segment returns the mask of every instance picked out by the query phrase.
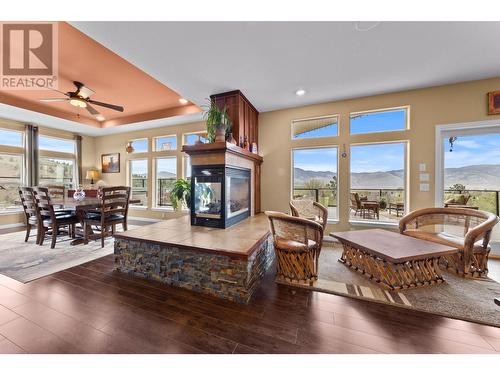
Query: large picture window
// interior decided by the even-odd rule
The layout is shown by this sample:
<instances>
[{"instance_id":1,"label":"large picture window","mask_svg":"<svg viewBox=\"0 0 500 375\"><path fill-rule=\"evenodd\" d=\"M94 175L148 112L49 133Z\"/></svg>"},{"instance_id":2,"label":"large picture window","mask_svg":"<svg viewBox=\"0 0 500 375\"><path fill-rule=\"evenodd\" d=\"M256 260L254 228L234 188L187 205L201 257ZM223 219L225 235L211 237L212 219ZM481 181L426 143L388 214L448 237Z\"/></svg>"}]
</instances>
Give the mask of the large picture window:
<instances>
[{"instance_id":1,"label":"large picture window","mask_svg":"<svg viewBox=\"0 0 500 375\"><path fill-rule=\"evenodd\" d=\"M142 138L144 139L139 139L131 140L130 143L133 148L133 153L144 153L148 152L148 147L149 143L147 138Z\"/></svg>"},{"instance_id":2,"label":"large picture window","mask_svg":"<svg viewBox=\"0 0 500 375\"><path fill-rule=\"evenodd\" d=\"M177 139L176 135L173 135L169 136L165 136L155 137L154 140L154 151L165 151L176 150L177 148Z\"/></svg>"},{"instance_id":3,"label":"large picture window","mask_svg":"<svg viewBox=\"0 0 500 375\"><path fill-rule=\"evenodd\" d=\"M133 205L138 206L147 206L148 190L148 159L139 159L137 160L130 160L130 179L129 183L131 187L131 199L139 199L142 201Z\"/></svg>"},{"instance_id":4,"label":"large picture window","mask_svg":"<svg viewBox=\"0 0 500 375\"><path fill-rule=\"evenodd\" d=\"M177 177L176 168L177 161L176 157L167 157L163 158L156 158L156 207L167 207L172 206L170 195L171 190L175 181Z\"/></svg>"},{"instance_id":5,"label":"large picture window","mask_svg":"<svg viewBox=\"0 0 500 375\"><path fill-rule=\"evenodd\" d=\"M357 134L379 132L400 131L408 129L408 109L406 108L400 108L376 111L351 113L350 118L350 134Z\"/></svg>"},{"instance_id":6,"label":"large picture window","mask_svg":"<svg viewBox=\"0 0 500 375\"><path fill-rule=\"evenodd\" d=\"M337 203L338 179L337 166L338 164L336 147L323 147L321 148L295 149L292 151L293 155L293 199L311 199L320 203L329 209L328 215L329 219L338 219L338 207Z\"/></svg>"},{"instance_id":7,"label":"large picture window","mask_svg":"<svg viewBox=\"0 0 500 375\"><path fill-rule=\"evenodd\" d=\"M44 136L40 135L39 138L39 149L42 150L58 152L68 153L75 154L75 143L73 140Z\"/></svg>"},{"instance_id":8,"label":"large picture window","mask_svg":"<svg viewBox=\"0 0 500 375\"><path fill-rule=\"evenodd\" d=\"M17 147L23 147L23 132L19 131L3 129L0 129L0 145L10 146Z\"/></svg>"},{"instance_id":9,"label":"large picture window","mask_svg":"<svg viewBox=\"0 0 500 375\"><path fill-rule=\"evenodd\" d=\"M406 142L400 143L391 143L360 145L352 145L350 151L350 221L356 221L361 220L393 222L398 222L400 217L405 213L407 208L405 203L406 191L406 167Z\"/></svg>"},{"instance_id":10,"label":"large picture window","mask_svg":"<svg viewBox=\"0 0 500 375\"><path fill-rule=\"evenodd\" d=\"M1 167L0 176L0 211L12 210L21 208L15 203L19 200L18 187L23 184L23 155L0 153L0 163Z\"/></svg>"},{"instance_id":11,"label":"large picture window","mask_svg":"<svg viewBox=\"0 0 500 375\"><path fill-rule=\"evenodd\" d=\"M50 185L63 185L67 188L72 188L75 184L75 161L72 159L67 159L48 157L39 157L39 184L43 186Z\"/></svg>"}]
</instances>

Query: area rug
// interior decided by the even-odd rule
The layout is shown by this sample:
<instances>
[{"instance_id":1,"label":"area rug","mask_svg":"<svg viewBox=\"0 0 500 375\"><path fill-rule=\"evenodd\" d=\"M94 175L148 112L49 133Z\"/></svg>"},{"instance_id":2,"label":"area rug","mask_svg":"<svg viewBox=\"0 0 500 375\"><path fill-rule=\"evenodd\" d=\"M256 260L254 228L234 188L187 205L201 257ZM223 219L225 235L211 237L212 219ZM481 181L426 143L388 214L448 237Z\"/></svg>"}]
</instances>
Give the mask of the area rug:
<instances>
[{"instance_id":1,"label":"area rug","mask_svg":"<svg viewBox=\"0 0 500 375\"><path fill-rule=\"evenodd\" d=\"M328 244L329 246L322 249L319 261L319 279L313 286L292 284L292 285L323 292L346 296L435 314L448 317L500 327L500 309L494 304L494 298L500 296L500 284L491 278L472 279L463 279L447 272L443 272L446 283L425 287L416 288L399 291L391 291L386 288L379 286L359 273L338 262L342 252L341 245Z\"/></svg>"},{"instance_id":2,"label":"area rug","mask_svg":"<svg viewBox=\"0 0 500 375\"><path fill-rule=\"evenodd\" d=\"M21 231L2 235L0 235L0 273L11 278L24 283L91 261L113 253L114 251L114 241L112 237L105 238L105 247L101 248L101 241L91 241L86 245L82 245L71 246L68 236L61 236L58 240L54 249L50 249L50 240L46 240L42 246L35 245L35 237L30 237L28 242L24 242L25 232ZM133 229L135 226L129 225L129 229Z\"/></svg>"}]
</instances>

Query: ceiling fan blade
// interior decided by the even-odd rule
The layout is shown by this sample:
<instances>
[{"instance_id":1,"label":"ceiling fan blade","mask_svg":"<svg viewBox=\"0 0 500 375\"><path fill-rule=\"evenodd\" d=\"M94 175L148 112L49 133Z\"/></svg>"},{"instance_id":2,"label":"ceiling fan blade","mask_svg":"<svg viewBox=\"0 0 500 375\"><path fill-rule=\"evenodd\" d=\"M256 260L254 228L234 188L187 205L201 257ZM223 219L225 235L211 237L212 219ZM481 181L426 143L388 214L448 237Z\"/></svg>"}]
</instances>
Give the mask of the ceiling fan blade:
<instances>
[{"instance_id":1,"label":"ceiling fan blade","mask_svg":"<svg viewBox=\"0 0 500 375\"><path fill-rule=\"evenodd\" d=\"M98 115L99 113L96 109L91 106L87 104L86 108L88 112L92 114L93 115Z\"/></svg>"},{"instance_id":2,"label":"ceiling fan blade","mask_svg":"<svg viewBox=\"0 0 500 375\"><path fill-rule=\"evenodd\" d=\"M68 92L63 92L59 90L53 88L47 87L40 86L42 87L40 88L43 88L53 91L57 92L66 96L70 96L70 93Z\"/></svg>"},{"instance_id":3,"label":"ceiling fan blade","mask_svg":"<svg viewBox=\"0 0 500 375\"><path fill-rule=\"evenodd\" d=\"M111 109L121 112L125 111L124 110L124 108L122 106L114 105L106 103L96 101L92 100L88 100L88 102L96 105Z\"/></svg>"},{"instance_id":4,"label":"ceiling fan blade","mask_svg":"<svg viewBox=\"0 0 500 375\"><path fill-rule=\"evenodd\" d=\"M47 98L45 99L39 99L39 101L44 102L63 102L69 100L66 98Z\"/></svg>"},{"instance_id":5,"label":"ceiling fan blade","mask_svg":"<svg viewBox=\"0 0 500 375\"><path fill-rule=\"evenodd\" d=\"M77 88L76 95L79 95L84 98L87 99L92 95L95 94L95 91L87 87L82 83L77 81L72 82L74 83Z\"/></svg>"}]
</instances>

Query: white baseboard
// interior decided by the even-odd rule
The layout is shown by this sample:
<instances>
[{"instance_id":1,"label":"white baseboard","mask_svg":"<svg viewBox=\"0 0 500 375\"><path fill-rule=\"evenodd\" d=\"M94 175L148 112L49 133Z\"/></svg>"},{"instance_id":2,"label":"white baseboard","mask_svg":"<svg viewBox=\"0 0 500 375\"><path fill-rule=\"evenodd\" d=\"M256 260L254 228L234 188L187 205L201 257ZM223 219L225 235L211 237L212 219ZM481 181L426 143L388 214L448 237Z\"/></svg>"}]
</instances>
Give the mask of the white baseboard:
<instances>
[{"instance_id":1,"label":"white baseboard","mask_svg":"<svg viewBox=\"0 0 500 375\"><path fill-rule=\"evenodd\" d=\"M23 227L26 225L23 223L13 223L11 224L6 224L0 225L0 229L6 229L18 227Z\"/></svg>"},{"instance_id":2,"label":"white baseboard","mask_svg":"<svg viewBox=\"0 0 500 375\"><path fill-rule=\"evenodd\" d=\"M153 223L158 222L163 220L160 219L148 218L142 217L138 217L128 216L128 220L133 220L145 222L149 222Z\"/></svg>"}]
</instances>

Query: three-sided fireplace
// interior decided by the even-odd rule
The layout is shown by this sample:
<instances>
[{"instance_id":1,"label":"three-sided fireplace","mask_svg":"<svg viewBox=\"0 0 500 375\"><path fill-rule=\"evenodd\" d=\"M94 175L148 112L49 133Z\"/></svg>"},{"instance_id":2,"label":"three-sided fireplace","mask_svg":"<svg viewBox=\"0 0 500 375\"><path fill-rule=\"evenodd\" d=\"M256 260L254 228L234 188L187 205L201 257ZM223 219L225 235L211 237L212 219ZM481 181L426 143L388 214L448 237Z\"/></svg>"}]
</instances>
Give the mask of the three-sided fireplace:
<instances>
[{"instance_id":1,"label":"three-sided fireplace","mask_svg":"<svg viewBox=\"0 0 500 375\"><path fill-rule=\"evenodd\" d=\"M232 167L225 165L201 165L199 166L192 166L191 189L191 224L195 225L222 228L226 228L250 216L251 208L251 173L250 169Z\"/></svg>"}]
</instances>

